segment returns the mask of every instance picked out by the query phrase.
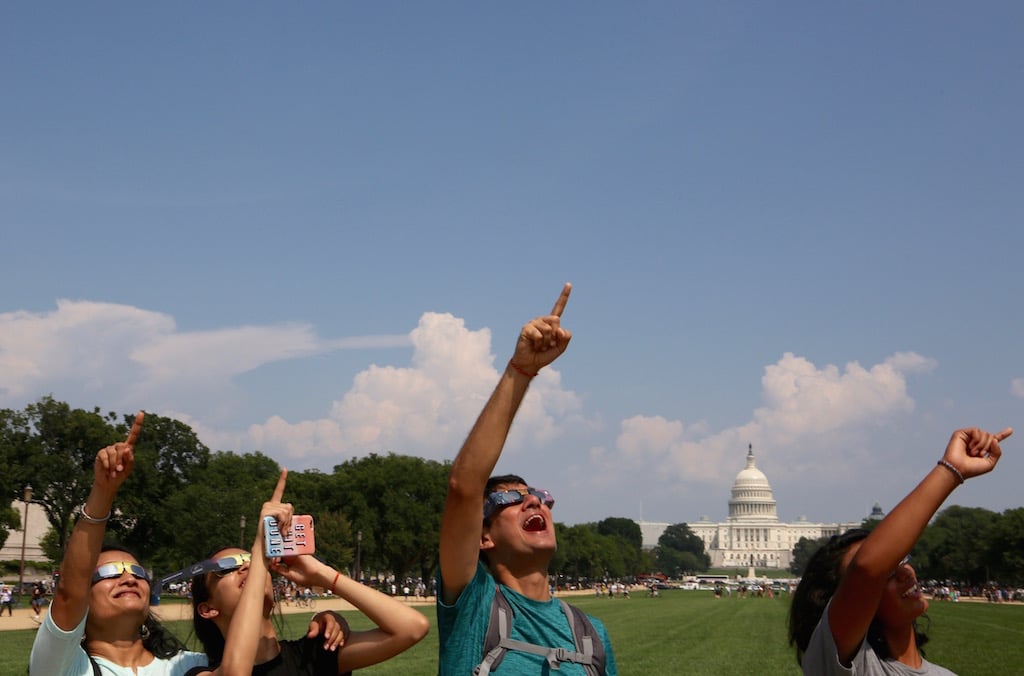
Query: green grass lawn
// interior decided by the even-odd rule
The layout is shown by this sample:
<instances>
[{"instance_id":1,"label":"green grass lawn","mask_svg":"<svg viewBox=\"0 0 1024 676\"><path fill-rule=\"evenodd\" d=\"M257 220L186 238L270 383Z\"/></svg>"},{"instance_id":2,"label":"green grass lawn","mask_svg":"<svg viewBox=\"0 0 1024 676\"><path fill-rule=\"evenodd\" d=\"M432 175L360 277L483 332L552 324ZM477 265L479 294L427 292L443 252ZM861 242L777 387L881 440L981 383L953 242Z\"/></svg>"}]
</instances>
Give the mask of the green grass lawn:
<instances>
[{"instance_id":1,"label":"green grass lawn","mask_svg":"<svg viewBox=\"0 0 1024 676\"><path fill-rule=\"evenodd\" d=\"M575 604L603 620L611 636L620 673L626 676L643 674L769 676L776 674L800 674L793 653L786 641L785 628L788 598L714 598L711 592L667 591L655 600L638 594L629 600L583 596L571 598ZM965 676L1003 676L1024 663L1024 606L934 602L929 610L931 642L926 649L929 659ZM370 675L436 675L437 634L435 624L426 639L409 651L388 662L358 673ZM24 676L34 630L0 632L0 676ZM288 615L286 635L293 638L303 631L310 615ZM354 628L368 627L364 618L354 613L346 615ZM170 623L171 628L183 637L189 636L189 623ZM434 608L424 606L423 612L434 622Z\"/></svg>"}]
</instances>

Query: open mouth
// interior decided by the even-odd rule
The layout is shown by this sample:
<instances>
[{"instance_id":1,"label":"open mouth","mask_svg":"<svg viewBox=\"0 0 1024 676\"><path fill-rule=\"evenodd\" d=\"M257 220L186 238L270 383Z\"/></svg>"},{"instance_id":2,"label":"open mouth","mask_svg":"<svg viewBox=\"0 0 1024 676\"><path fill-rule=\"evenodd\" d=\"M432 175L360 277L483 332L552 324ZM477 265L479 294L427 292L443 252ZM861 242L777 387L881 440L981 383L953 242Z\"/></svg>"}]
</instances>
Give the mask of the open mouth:
<instances>
[{"instance_id":1,"label":"open mouth","mask_svg":"<svg viewBox=\"0 0 1024 676\"><path fill-rule=\"evenodd\" d=\"M921 596L921 590L919 585L915 583L914 585L901 594L901 598L916 598Z\"/></svg>"},{"instance_id":2,"label":"open mouth","mask_svg":"<svg viewBox=\"0 0 1024 676\"><path fill-rule=\"evenodd\" d=\"M129 595L133 596L137 598L142 598L141 593L134 589L126 589L115 594L113 598L120 598Z\"/></svg>"},{"instance_id":3,"label":"open mouth","mask_svg":"<svg viewBox=\"0 0 1024 676\"><path fill-rule=\"evenodd\" d=\"M523 529L529 532L541 532L546 530L546 521L544 517L539 514L535 514L531 516L524 522Z\"/></svg>"}]
</instances>

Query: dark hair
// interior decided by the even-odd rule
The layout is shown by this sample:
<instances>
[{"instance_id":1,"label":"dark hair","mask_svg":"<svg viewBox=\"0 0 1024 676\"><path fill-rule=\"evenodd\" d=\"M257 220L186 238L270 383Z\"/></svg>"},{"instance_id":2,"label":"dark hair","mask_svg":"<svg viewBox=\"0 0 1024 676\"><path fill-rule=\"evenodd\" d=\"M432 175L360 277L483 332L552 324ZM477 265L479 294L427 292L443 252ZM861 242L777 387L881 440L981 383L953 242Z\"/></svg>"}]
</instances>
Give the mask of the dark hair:
<instances>
[{"instance_id":1,"label":"dark hair","mask_svg":"<svg viewBox=\"0 0 1024 676\"><path fill-rule=\"evenodd\" d=\"M793 594L788 621L789 645L795 646L798 664L802 664L802 658L810 642L813 632L820 621L827 605L837 589L842 577L841 563L850 546L867 538L871 531L861 528L855 528L832 537L810 557L800 582ZM891 657L880 623L874 618L868 628L867 641L877 655L883 659ZM927 635L917 630L916 620L914 626L916 644L919 649L928 641Z\"/></svg>"},{"instance_id":2,"label":"dark hair","mask_svg":"<svg viewBox=\"0 0 1024 676\"><path fill-rule=\"evenodd\" d=\"M193 612L193 634L202 645L211 669L216 668L223 659L226 641L218 626L211 619L200 616L199 605L210 600L210 587L208 581L214 573L207 573L194 577L191 582L191 596ZM223 550L237 548L233 545L221 545L207 552L206 559L211 558L217 553ZM280 633L283 629L283 617L280 613L280 607L278 604L278 614L275 618L276 629Z\"/></svg>"},{"instance_id":3,"label":"dark hair","mask_svg":"<svg viewBox=\"0 0 1024 676\"><path fill-rule=\"evenodd\" d=\"M149 610L140 630L143 646L158 659L167 659L181 652L186 650L186 646L172 633L163 626ZM115 541L106 541L101 547L101 552L117 551L127 553L141 564L141 560L134 550ZM153 590L153 584L160 584L152 579L149 583L151 595Z\"/></svg>"}]
</instances>

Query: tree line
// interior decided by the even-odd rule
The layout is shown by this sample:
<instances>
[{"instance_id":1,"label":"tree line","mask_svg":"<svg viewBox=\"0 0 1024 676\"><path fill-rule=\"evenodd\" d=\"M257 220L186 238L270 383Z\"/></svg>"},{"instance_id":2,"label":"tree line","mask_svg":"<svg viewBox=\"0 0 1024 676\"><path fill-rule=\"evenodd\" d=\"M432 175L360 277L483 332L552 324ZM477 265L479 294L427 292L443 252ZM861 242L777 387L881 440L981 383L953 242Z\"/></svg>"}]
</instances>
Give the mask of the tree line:
<instances>
[{"instance_id":1,"label":"tree line","mask_svg":"<svg viewBox=\"0 0 1024 676\"><path fill-rule=\"evenodd\" d=\"M277 462L259 452L210 451L187 424L149 412L135 448L135 470L119 491L107 535L132 549L158 573L175 571L226 545L251 546L257 514L281 472ZM314 515L317 554L335 568L354 571L358 552L358 569L428 580L436 576L440 522L451 464L388 452L352 459L336 465L330 473L313 470L290 472L286 496L298 513ZM56 566L61 561L77 508L85 501L92 484L96 451L125 437L135 414L80 410L47 396L20 410L0 409L0 496L0 546L20 523L21 515L9 506L31 483L34 502L41 506L51 527L42 542L44 552ZM629 518L609 517L601 521L574 525L556 524L559 547L549 570L564 584L629 579L641 573L661 572L671 577L708 570L710 560L699 537L683 522L668 527L653 550L643 550L640 526ZM950 506L926 530L913 554L918 577L983 582L997 579L1007 585L1024 582L1024 507L997 514L983 509ZM797 575L820 542L802 539L793 550L793 572Z\"/></svg>"},{"instance_id":2,"label":"tree line","mask_svg":"<svg viewBox=\"0 0 1024 676\"><path fill-rule=\"evenodd\" d=\"M149 412L135 448L135 468L119 492L107 535L133 550L158 573L177 570L228 544L249 547L255 534L255 518L281 472L277 462L259 452L210 451L187 424ZM314 515L317 555L339 569L355 570L357 552L360 571L385 571L399 578L411 577L429 580L436 574L440 523L451 464L388 452L354 459L336 465L331 473L309 470L289 473L286 497L298 513ZM0 409L0 493L7 498L0 507L0 545L20 523L20 513L8 506L31 483L34 501L42 508L51 527L42 540L43 551L54 564L61 562L77 509L85 500L93 482L93 466L97 450L124 438L135 415L74 408L49 396L18 410ZM658 565L649 553L642 552L640 526L627 518L609 518L601 522L569 526L557 523L560 545L552 570L567 580L623 578Z\"/></svg>"},{"instance_id":3,"label":"tree line","mask_svg":"<svg viewBox=\"0 0 1024 676\"><path fill-rule=\"evenodd\" d=\"M917 579L979 588L989 585L1016 587L1024 586L1024 508L1007 509L1001 513L982 508L973 508L954 505L942 510L927 527L911 553ZM812 554L826 542L826 538L815 540L801 538L794 548L791 570L795 575L800 575ZM881 521L868 519L861 526L870 531Z\"/></svg>"}]
</instances>

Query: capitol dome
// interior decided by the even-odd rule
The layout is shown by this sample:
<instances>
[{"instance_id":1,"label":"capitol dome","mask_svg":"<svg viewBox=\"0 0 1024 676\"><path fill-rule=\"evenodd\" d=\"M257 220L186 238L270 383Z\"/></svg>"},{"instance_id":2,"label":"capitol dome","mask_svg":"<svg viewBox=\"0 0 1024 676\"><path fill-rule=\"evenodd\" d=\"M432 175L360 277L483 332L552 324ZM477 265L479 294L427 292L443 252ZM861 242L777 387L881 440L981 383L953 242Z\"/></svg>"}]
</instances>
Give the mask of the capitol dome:
<instances>
[{"instance_id":1,"label":"capitol dome","mask_svg":"<svg viewBox=\"0 0 1024 676\"><path fill-rule=\"evenodd\" d=\"M776 522L777 518L776 504L771 487L765 474L756 467L752 445L748 445L748 450L746 467L738 473L733 485L729 502L729 520Z\"/></svg>"}]
</instances>

